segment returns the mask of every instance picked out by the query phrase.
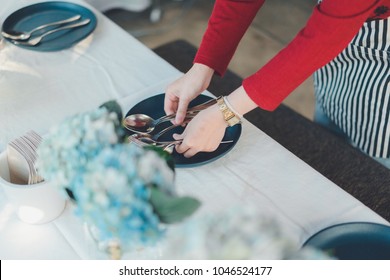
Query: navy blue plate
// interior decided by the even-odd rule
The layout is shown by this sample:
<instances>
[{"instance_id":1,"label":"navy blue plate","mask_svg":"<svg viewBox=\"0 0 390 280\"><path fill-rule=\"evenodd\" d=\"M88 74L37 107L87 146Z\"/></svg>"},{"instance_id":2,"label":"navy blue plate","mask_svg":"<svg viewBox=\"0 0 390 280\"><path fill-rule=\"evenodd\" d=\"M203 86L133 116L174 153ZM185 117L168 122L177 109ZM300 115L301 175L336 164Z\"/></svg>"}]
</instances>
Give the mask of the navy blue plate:
<instances>
[{"instance_id":1,"label":"navy blue plate","mask_svg":"<svg viewBox=\"0 0 390 280\"><path fill-rule=\"evenodd\" d=\"M324 229L312 236L305 242L304 246L312 246L328 252L331 255L342 260L390 260L390 227L385 225L366 222L353 222L351 223L347 223L335 225Z\"/></svg>"},{"instance_id":2,"label":"navy blue plate","mask_svg":"<svg viewBox=\"0 0 390 280\"><path fill-rule=\"evenodd\" d=\"M51 2L43 2L24 7L14 12L6 18L2 26L2 31L9 33L28 31L33 29L38 26L48 23L66 19L79 14L82 18L78 21L85 19L91 19L90 23L84 26L67 30L59 31L44 37L40 43L35 46L17 45L17 46L37 51L56 51L68 48L88 36L95 28L97 24L97 19L93 12L85 7L73 3L57 1ZM12 40L5 38L7 40L13 44ZM49 31L54 27L50 27Z\"/></svg>"},{"instance_id":3,"label":"navy blue plate","mask_svg":"<svg viewBox=\"0 0 390 280\"><path fill-rule=\"evenodd\" d=\"M231 150L237 142L241 134L242 126L239 124L232 127L227 127L223 140L233 140L232 143L221 144L215 152L201 152L190 158L186 158L181 154L180 154L175 151L173 153L173 158L175 162L175 167L193 167L202 165L213 161L221 157ZM165 115L164 108L164 94L159 94L146 99L137 104L127 112L126 116L138 113L146 114L155 119L156 119ZM159 140L164 141L174 140L172 136L175 133L182 133L185 129L182 127L178 127L169 131L160 137ZM201 94L190 103L189 107L205 102L212 98ZM156 133L172 123L167 122L160 126L152 133ZM129 131L129 136L133 133Z\"/></svg>"}]
</instances>

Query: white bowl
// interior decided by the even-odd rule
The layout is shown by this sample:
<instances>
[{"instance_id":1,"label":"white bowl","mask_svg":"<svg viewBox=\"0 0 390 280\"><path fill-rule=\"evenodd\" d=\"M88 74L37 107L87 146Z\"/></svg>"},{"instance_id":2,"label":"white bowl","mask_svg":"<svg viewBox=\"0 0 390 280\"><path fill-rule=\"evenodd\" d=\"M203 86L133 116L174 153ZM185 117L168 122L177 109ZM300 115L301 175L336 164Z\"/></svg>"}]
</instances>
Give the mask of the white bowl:
<instances>
[{"instance_id":1,"label":"white bowl","mask_svg":"<svg viewBox=\"0 0 390 280\"><path fill-rule=\"evenodd\" d=\"M28 185L10 183L10 172L6 152L2 152L0 155L0 185L3 189L8 199L16 208L19 219L30 224L40 224L49 222L60 216L64 209L67 201L51 182L46 181L36 184Z\"/></svg>"}]
</instances>

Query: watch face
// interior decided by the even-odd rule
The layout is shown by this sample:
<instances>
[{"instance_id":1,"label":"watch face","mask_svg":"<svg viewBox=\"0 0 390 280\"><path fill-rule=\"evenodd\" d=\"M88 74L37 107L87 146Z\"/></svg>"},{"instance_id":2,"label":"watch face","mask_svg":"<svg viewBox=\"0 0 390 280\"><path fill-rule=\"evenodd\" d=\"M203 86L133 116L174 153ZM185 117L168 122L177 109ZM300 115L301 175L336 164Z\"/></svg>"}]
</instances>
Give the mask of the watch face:
<instances>
[{"instance_id":1,"label":"watch face","mask_svg":"<svg viewBox=\"0 0 390 280\"><path fill-rule=\"evenodd\" d=\"M221 111L225 120L229 126L233 126L239 123L240 123L240 119L236 116L224 102L225 101L221 98L217 100L219 107L219 108Z\"/></svg>"},{"instance_id":2,"label":"watch face","mask_svg":"<svg viewBox=\"0 0 390 280\"><path fill-rule=\"evenodd\" d=\"M225 120L229 120L234 117L235 117L234 113L233 113L230 111L226 111L225 110L224 115Z\"/></svg>"}]
</instances>

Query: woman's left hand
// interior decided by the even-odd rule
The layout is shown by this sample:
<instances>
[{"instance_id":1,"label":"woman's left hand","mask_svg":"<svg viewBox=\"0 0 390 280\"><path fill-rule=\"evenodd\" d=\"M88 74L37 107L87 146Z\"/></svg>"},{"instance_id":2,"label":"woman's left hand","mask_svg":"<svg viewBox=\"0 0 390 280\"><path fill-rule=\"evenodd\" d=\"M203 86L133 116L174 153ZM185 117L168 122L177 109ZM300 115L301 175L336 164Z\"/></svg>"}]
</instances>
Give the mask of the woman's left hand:
<instances>
[{"instance_id":1,"label":"woman's left hand","mask_svg":"<svg viewBox=\"0 0 390 280\"><path fill-rule=\"evenodd\" d=\"M214 105L210 107L198 113L198 114L194 119L189 122L182 134L175 134L172 136L176 139L183 139L182 143L176 146L176 151L183 154L184 156L188 158L193 156L199 152L211 152L217 149L224 136L227 125L217 105Z\"/></svg>"}]
</instances>

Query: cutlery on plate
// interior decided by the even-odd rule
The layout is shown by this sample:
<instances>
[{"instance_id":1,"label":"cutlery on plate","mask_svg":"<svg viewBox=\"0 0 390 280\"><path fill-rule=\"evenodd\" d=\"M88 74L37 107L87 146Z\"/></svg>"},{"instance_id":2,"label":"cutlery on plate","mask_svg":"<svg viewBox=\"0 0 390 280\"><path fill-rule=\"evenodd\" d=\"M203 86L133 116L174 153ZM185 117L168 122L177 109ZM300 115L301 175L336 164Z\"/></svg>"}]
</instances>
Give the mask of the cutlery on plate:
<instances>
[{"instance_id":1,"label":"cutlery on plate","mask_svg":"<svg viewBox=\"0 0 390 280\"><path fill-rule=\"evenodd\" d=\"M130 115L123 119L122 124L125 128L131 131L136 132L140 132L142 133L147 132L149 133L153 131L157 125L161 124L161 123L169 121L175 118L176 113L164 116L157 119L153 119L153 118L145 114L134 114ZM211 99L203 103L192 107L188 109L186 117L193 117L200 111L216 103L216 99Z\"/></svg>"},{"instance_id":2,"label":"cutlery on plate","mask_svg":"<svg viewBox=\"0 0 390 280\"><path fill-rule=\"evenodd\" d=\"M133 134L133 136L136 135L148 137L153 140L156 141L164 134L169 131L177 127L178 127L178 125L172 124L171 125L163 129L157 133L153 134L139 132L135 134ZM195 116L187 116L183 122L183 125L185 125L189 123L189 121Z\"/></svg>"},{"instance_id":3,"label":"cutlery on plate","mask_svg":"<svg viewBox=\"0 0 390 280\"><path fill-rule=\"evenodd\" d=\"M157 126L162 123L165 122L169 121L175 118L174 114L166 116L164 116L160 118L155 120L147 115L143 114L133 114L123 119L122 124L127 130L138 133L152 133ZM196 116L199 111L187 111L185 119L187 120L191 119Z\"/></svg>"},{"instance_id":4,"label":"cutlery on plate","mask_svg":"<svg viewBox=\"0 0 390 280\"><path fill-rule=\"evenodd\" d=\"M164 151L168 152L168 153L172 154L174 149L175 145L180 144L181 144L182 140L179 140L175 141L171 142L173 143L166 144L162 147ZM225 144L231 143L235 142L232 140L227 140L225 141L221 141L220 144Z\"/></svg>"},{"instance_id":5,"label":"cutlery on plate","mask_svg":"<svg viewBox=\"0 0 390 280\"><path fill-rule=\"evenodd\" d=\"M183 139L174 140L170 141L159 141L152 139L151 135L145 134L135 134L128 137L128 141L137 145L138 146L142 147L149 146L154 146L162 148L165 151L172 153L175 145L180 144L182 143ZM220 144L224 144L231 143L234 141L232 140L225 140L220 142Z\"/></svg>"},{"instance_id":6,"label":"cutlery on plate","mask_svg":"<svg viewBox=\"0 0 390 280\"><path fill-rule=\"evenodd\" d=\"M143 134L136 134L129 136L128 140L133 141L138 143L142 143L144 145L152 145L161 146L173 144L178 144L182 143L183 139L174 140L168 141L160 141L154 140L149 136L151 135ZM234 141L232 140L224 140L219 143L221 144L231 143Z\"/></svg>"},{"instance_id":7,"label":"cutlery on plate","mask_svg":"<svg viewBox=\"0 0 390 280\"><path fill-rule=\"evenodd\" d=\"M17 45L21 45L34 46L40 43L41 41L44 37L59 31L69 29L77 28L89 24L91 20L89 19L85 19L85 20L72 24L63 26L52 30L48 31L41 35L28 40L29 41L23 41L13 40L12 42Z\"/></svg>"},{"instance_id":8,"label":"cutlery on plate","mask_svg":"<svg viewBox=\"0 0 390 280\"><path fill-rule=\"evenodd\" d=\"M41 25L29 31L25 32L18 32L10 33L3 31L1 33L3 37L13 40L28 40L34 32L36 32L51 26L60 25L73 22L78 20L82 17L79 15L75 15L75 16L62 20Z\"/></svg>"}]
</instances>

